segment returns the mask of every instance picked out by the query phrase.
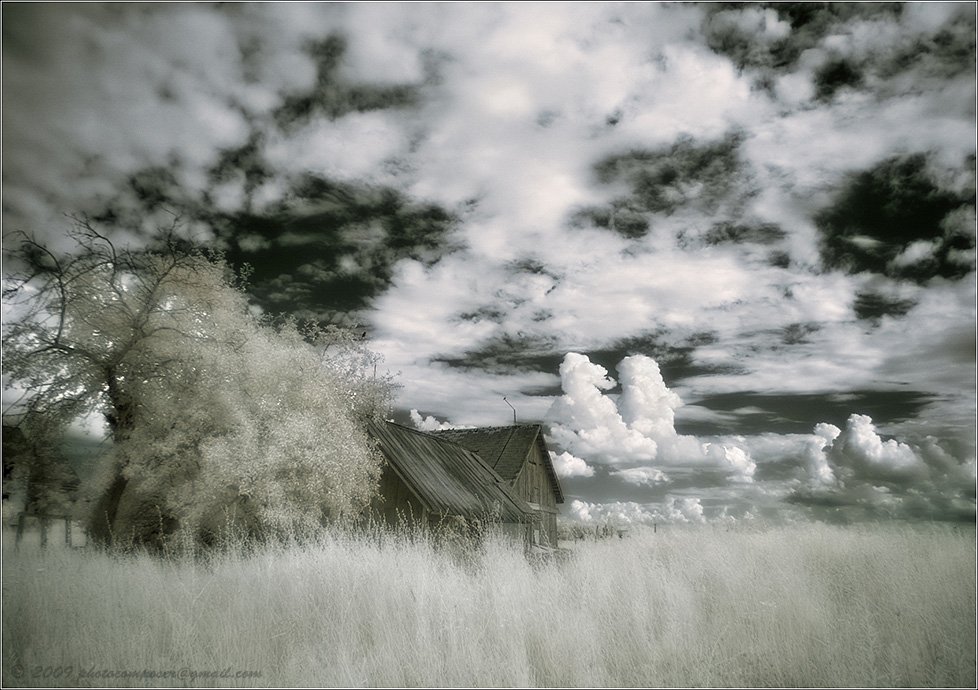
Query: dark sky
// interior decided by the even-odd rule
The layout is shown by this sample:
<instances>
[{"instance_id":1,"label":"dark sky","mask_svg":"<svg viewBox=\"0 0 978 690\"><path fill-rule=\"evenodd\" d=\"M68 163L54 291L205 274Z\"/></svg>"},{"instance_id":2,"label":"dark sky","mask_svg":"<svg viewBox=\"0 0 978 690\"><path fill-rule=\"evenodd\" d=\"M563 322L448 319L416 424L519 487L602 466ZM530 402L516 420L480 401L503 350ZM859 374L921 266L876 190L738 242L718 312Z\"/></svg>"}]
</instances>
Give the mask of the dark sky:
<instances>
[{"instance_id":1,"label":"dark sky","mask_svg":"<svg viewBox=\"0 0 978 690\"><path fill-rule=\"evenodd\" d=\"M66 213L82 214L131 241L178 212L190 233L223 246L234 263L253 265L252 296L262 310L363 327L402 385L396 417L428 426L506 424L515 406L522 421L547 421L572 518L692 521L778 517L975 519L975 3L685 4L632 3L324 4L3 4L3 225L62 240Z\"/></svg>"}]
</instances>

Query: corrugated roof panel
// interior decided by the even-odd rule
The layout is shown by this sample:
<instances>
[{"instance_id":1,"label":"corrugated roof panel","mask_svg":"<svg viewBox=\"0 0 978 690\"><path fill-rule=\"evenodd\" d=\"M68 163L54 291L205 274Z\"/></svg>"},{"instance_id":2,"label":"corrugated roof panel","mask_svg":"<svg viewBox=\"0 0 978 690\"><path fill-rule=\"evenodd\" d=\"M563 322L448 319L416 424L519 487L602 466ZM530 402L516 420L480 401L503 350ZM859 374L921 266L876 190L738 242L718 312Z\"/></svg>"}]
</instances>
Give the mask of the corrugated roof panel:
<instances>
[{"instance_id":1,"label":"corrugated roof panel","mask_svg":"<svg viewBox=\"0 0 978 690\"><path fill-rule=\"evenodd\" d=\"M493 471L478 455L446 438L440 438L390 422L370 425L371 434L378 440L382 452L405 482L437 513L449 513L475 518L499 511L500 519L506 522L523 522L531 511L527 505L510 491L502 477Z\"/></svg>"}]
</instances>

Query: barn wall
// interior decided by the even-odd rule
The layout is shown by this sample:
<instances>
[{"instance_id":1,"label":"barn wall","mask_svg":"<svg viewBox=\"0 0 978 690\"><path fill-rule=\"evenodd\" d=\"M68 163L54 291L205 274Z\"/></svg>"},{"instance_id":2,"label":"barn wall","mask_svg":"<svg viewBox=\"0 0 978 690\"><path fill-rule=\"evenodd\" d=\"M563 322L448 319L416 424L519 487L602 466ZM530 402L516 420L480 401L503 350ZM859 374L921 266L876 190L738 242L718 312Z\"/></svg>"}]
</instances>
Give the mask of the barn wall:
<instances>
[{"instance_id":1,"label":"barn wall","mask_svg":"<svg viewBox=\"0 0 978 690\"><path fill-rule=\"evenodd\" d=\"M371 511L378 517L394 527L404 520L421 522L427 520L426 510L402 480L397 475L389 465L385 465L382 471L379 486L379 498L374 500Z\"/></svg>"},{"instance_id":2,"label":"barn wall","mask_svg":"<svg viewBox=\"0 0 978 690\"><path fill-rule=\"evenodd\" d=\"M526 501L539 505L541 509L539 516L539 528L542 532L540 542L552 546L557 547L557 535L556 520L557 508L555 499L539 448L534 444L529 452L523 468L514 483L514 488L517 494Z\"/></svg>"},{"instance_id":3,"label":"barn wall","mask_svg":"<svg viewBox=\"0 0 978 690\"><path fill-rule=\"evenodd\" d=\"M434 514L429 514L404 482L388 465L383 469L379 485L379 498L372 503L371 510L376 518L396 527L404 523L433 528L438 527L444 520L452 518ZM528 543L530 536L529 526L522 523L501 522L496 526L504 536L515 539L522 543Z\"/></svg>"}]
</instances>

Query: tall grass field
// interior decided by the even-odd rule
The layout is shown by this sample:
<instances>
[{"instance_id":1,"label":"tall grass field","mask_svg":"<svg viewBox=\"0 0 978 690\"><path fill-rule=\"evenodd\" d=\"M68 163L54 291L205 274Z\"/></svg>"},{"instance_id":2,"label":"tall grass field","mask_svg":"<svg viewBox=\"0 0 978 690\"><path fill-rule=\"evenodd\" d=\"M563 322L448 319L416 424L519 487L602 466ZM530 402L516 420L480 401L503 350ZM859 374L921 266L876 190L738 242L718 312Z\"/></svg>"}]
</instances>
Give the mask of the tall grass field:
<instances>
[{"instance_id":1,"label":"tall grass field","mask_svg":"<svg viewBox=\"0 0 978 690\"><path fill-rule=\"evenodd\" d=\"M367 539L346 534L327 535L314 544L224 554L203 560L111 555L91 549L40 548L3 539L2 686L737 686L975 686L976 549L974 527L888 524L852 527L807 525L744 529L673 527L604 540L572 542L568 558L540 563L527 561L521 551L495 538L470 551L391 537Z\"/></svg>"}]
</instances>

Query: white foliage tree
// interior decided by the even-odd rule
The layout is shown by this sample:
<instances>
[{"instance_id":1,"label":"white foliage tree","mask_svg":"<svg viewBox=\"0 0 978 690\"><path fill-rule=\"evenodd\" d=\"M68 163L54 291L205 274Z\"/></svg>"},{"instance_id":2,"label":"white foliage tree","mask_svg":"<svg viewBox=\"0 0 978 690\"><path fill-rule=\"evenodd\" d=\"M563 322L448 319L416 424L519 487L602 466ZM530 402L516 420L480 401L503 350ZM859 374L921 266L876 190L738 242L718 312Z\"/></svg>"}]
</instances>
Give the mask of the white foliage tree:
<instances>
[{"instance_id":1,"label":"white foliage tree","mask_svg":"<svg viewBox=\"0 0 978 690\"><path fill-rule=\"evenodd\" d=\"M217 363L213 370L223 388L219 406L224 432L207 436L199 450L200 475L182 496L187 503L178 511L185 516L186 524L209 535L218 531L226 519L243 519L247 527L280 533L304 532L331 521L359 514L371 500L379 476L380 462L359 421L383 411L379 406L366 410L359 400L381 396L368 382L351 391L348 380L337 374L291 325L277 331L267 328L257 330L237 352Z\"/></svg>"},{"instance_id":2,"label":"white foliage tree","mask_svg":"<svg viewBox=\"0 0 978 690\"><path fill-rule=\"evenodd\" d=\"M7 261L24 272L5 277L5 298L16 318L4 327L4 371L8 383L24 391L24 413L66 421L93 409L105 414L114 447L92 489L91 530L96 539L157 543L180 526L205 534L229 514L241 519L251 533L309 526L356 512L368 503L379 473L379 459L364 435L362 421L384 412L394 386L389 377L364 372L372 356L360 340L338 330L310 332L320 346L309 344L292 324L279 329L264 325L249 311L246 295L221 257L198 250L168 229L144 249L122 249L83 220L72 231L76 251L61 255L27 236L15 237Z\"/></svg>"}]
</instances>

